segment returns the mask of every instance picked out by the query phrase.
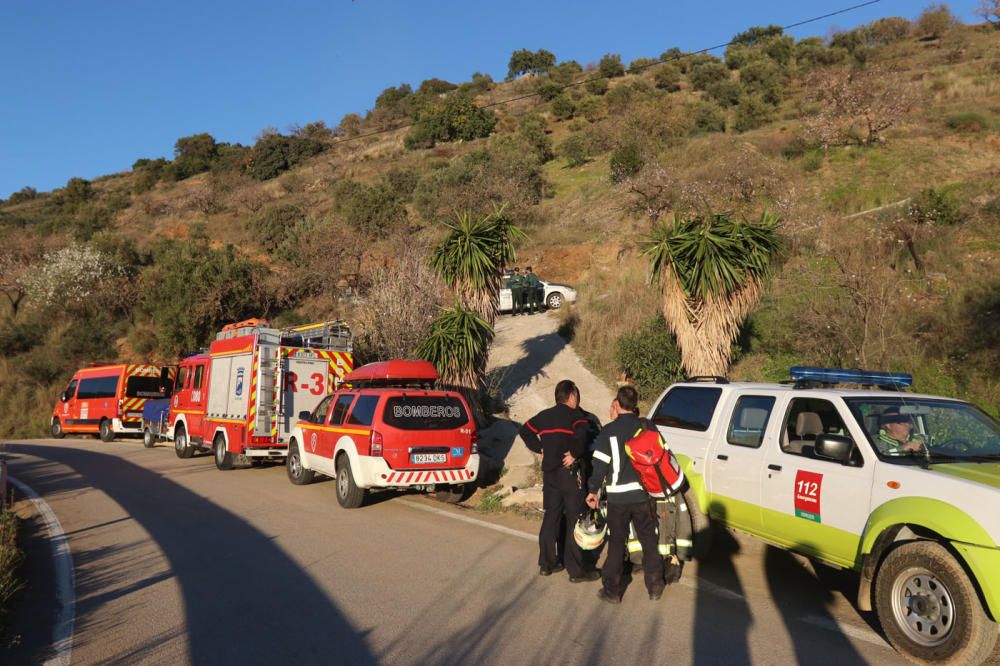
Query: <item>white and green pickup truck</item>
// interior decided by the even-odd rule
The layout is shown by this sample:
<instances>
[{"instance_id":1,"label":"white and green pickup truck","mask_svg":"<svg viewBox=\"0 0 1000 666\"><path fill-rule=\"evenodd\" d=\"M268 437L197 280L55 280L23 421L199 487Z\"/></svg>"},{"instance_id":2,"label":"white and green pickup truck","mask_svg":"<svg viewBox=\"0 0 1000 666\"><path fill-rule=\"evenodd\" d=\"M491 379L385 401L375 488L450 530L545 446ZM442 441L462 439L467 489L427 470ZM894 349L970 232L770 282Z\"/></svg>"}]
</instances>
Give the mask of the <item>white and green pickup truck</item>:
<instances>
[{"instance_id":1,"label":"white and green pickup truck","mask_svg":"<svg viewBox=\"0 0 1000 666\"><path fill-rule=\"evenodd\" d=\"M689 481L695 520L709 520L836 567L856 570L860 575L857 605L863 611L875 610L888 641L914 663L980 664L1000 656L1000 424L968 402L902 391L910 383L908 375L793 367L793 381L783 384L731 383L722 378L698 378L671 386L659 397L649 415L680 460ZM863 389L836 388L848 382Z\"/></svg>"}]
</instances>

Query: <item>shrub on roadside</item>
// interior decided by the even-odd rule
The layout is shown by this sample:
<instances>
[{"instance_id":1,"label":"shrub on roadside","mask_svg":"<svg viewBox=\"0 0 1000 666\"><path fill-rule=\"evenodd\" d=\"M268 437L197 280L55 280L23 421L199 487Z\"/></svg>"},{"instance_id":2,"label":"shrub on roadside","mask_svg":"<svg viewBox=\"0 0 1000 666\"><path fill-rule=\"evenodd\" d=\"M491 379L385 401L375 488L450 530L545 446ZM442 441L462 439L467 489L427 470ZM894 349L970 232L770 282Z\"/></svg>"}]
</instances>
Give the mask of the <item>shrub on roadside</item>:
<instances>
[{"instance_id":1,"label":"shrub on roadside","mask_svg":"<svg viewBox=\"0 0 1000 666\"><path fill-rule=\"evenodd\" d=\"M616 362L628 378L636 382L644 396L649 399L657 395L669 385L683 378L679 349L673 336L669 331L661 313L644 322L637 330L625 333L618 339L616 347Z\"/></svg>"}]
</instances>

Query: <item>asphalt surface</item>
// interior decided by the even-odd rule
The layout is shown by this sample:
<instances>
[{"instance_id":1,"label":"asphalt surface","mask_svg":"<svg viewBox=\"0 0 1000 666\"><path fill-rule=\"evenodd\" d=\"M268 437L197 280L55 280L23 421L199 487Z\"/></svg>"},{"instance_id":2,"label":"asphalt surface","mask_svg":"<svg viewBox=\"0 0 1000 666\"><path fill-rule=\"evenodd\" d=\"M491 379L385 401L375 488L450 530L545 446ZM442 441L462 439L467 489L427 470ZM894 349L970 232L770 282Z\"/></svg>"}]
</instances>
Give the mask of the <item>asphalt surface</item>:
<instances>
[{"instance_id":1,"label":"asphalt surface","mask_svg":"<svg viewBox=\"0 0 1000 666\"><path fill-rule=\"evenodd\" d=\"M478 524L479 519L524 532L535 532L538 521L511 515L494 516L444 505L424 496L383 494L356 511L339 508L331 480L297 488L288 482L282 467L258 467L219 472L208 455L180 461L166 445L147 450L137 441L68 440L9 443L2 448L12 474L47 500L68 535L75 569L76 617L72 659L76 664L123 663L263 664L268 663L608 663L740 664L745 663L902 663L848 601L857 581L849 574L813 568L782 552L745 540L724 542L710 561L690 566L659 602L648 601L639 576L616 608L596 599L599 583L570 584L565 575L538 576L534 540ZM4 663L36 663L46 655L36 627L17 648L0 657ZM15 610L32 609L32 625L44 624L45 581L32 581ZM442 511L475 521L451 520Z\"/></svg>"}]
</instances>

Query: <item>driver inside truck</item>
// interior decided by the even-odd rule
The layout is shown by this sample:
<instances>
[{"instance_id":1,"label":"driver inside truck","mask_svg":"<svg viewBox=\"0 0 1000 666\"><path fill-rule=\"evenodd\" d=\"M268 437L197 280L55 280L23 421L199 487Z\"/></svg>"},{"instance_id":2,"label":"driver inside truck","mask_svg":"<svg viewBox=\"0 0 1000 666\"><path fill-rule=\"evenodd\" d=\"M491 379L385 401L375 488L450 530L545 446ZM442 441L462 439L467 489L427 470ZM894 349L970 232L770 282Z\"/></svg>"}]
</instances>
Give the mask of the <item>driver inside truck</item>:
<instances>
[{"instance_id":1,"label":"driver inside truck","mask_svg":"<svg viewBox=\"0 0 1000 666\"><path fill-rule=\"evenodd\" d=\"M878 437L878 445L882 455L897 456L923 453L926 445L925 439L919 434L915 434L913 421L909 415L900 413L899 407L891 406L882 412L879 418L880 426Z\"/></svg>"}]
</instances>

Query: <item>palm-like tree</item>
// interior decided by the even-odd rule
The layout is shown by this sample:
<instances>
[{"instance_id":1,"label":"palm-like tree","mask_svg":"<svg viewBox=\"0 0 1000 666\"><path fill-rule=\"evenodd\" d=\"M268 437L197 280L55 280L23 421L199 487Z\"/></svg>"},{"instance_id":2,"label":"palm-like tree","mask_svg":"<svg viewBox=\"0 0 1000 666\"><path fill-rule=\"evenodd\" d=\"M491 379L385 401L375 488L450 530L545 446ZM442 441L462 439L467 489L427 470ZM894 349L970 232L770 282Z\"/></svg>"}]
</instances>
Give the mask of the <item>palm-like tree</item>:
<instances>
[{"instance_id":1,"label":"palm-like tree","mask_svg":"<svg viewBox=\"0 0 1000 666\"><path fill-rule=\"evenodd\" d=\"M474 218L470 212L459 213L454 224L444 223L451 233L433 249L430 261L431 267L454 291L463 305L475 312L492 327L499 313L499 296L504 268L516 258L514 242L527 236L506 215L504 206L481 218Z\"/></svg>"},{"instance_id":2,"label":"palm-like tree","mask_svg":"<svg viewBox=\"0 0 1000 666\"><path fill-rule=\"evenodd\" d=\"M493 337L493 328L475 313L457 303L451 308L443 309L432 325L430 332L417 348L417 355L433 363L438 370L445 383L457 386L472 388L476 387L485 370L485 358L481 351L488 347Z\"/></svg>"},{"instance_id":3,"label":"palm-like tree","mask_svg":"<svg viewBox=\"0 0 1000 666\"><path fill-rule=\"evenodd\" d=\"M733 342L737 339L741 325L758 302L772 264L780 248L780 241L777 234L778 216L765 211L756 223L732 219L731 214L710 212L681 219L674 216L658 222L643 243L642 253L651 260L651 281L657 280L663 296L663 315L680 348L683 368L688 375L725 375L730 362Z\"/></svg>"}]
</instances>

